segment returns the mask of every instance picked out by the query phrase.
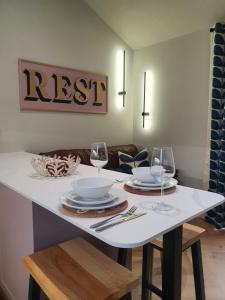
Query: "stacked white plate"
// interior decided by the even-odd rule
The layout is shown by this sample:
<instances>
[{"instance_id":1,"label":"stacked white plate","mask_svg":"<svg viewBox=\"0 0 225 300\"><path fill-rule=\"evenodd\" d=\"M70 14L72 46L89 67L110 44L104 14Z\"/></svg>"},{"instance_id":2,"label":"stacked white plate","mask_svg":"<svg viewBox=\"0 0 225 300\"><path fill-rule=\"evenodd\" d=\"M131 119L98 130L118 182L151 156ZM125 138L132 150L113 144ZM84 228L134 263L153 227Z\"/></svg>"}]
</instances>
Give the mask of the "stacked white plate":
<instances>
[{"instance_id":1,"label":"stacked white plate","mask_svg":"<svg viewBox=\"0 0 225 300\"><path fill-rule=\"evenodd\" d=\"M142 190L147 191L156 190L160 190L161 188L161 183L157 182L143 182L137 179L133 176L125 183L129 186L133 188ZM167 181L164 185L164 189L168 189L172 187L177 185L178 181L176 179L172 178L171 179Z\"/></svg>"},{"instance_id":2,"label":"stacked white plate","mask_svg":"<svg viewBox=\"0 0 225 300\"><path fill-rule=\"evenodd\" d=\"M76 194L72 191L66 193L61 196L61 203L67 206L68 207L81 210L100 210L112 208L121 204L126 201L125 197L122 197L121 191L115 188L111 188L109 193L108 193L104 196L100 198L87 198L81 197Z\"/></svg>"}]
</instances>

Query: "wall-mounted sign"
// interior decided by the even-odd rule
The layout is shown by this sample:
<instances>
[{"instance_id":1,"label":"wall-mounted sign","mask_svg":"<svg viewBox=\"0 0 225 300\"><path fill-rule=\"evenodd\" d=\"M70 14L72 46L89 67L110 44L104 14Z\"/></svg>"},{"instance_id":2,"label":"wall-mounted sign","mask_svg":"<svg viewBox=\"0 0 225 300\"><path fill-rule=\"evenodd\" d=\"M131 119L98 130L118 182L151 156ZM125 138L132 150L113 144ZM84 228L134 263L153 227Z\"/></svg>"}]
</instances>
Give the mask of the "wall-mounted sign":
<instances>
[{"instance_id":1,"label":"wall-mounted sign","mask_svg":"<svg viewBox=\"0 0 225 300\"><path fill-rule=\"evenodd\" d=\"M107 113L107 76L66 68L19 59L19 73L20 95L20 109L23 110L59 111L69 112L90 113Z\"/></svg>"}]
</instances>

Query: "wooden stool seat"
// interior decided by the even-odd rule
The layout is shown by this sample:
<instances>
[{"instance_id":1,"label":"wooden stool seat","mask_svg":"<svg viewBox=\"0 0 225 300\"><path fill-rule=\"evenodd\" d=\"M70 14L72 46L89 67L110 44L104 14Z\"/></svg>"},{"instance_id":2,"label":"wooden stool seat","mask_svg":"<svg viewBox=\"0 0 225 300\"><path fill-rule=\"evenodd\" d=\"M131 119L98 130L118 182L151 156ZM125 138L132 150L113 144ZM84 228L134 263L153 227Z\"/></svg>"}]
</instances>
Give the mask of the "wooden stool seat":
<instances>
[{"instance_id":1,"label":"wooden stool seat","mask_svg":"<svg viewBox=\"0 0 225 300\"><path fill-rule=\"evenodd\" d=\"M183 232L182 247L182 251L184 251L190 247L202 237L202 236L206 231L206 230L202 228L191 224L185 223L183 226ZM163 237L161 237L154 240L150 243L152 246L160 251L164 250L163 249Z\"/></svg>"},{"instance_id":2,"label":"wooden stool seat","mask_svg":"<svg viewBox=\"0 0 225 300\"><path fill-rule=\"evenodd\" d=\"M53 300L76 300L81 299L85 300L118 299L132 290L139 283L139 278L130 271L102 253L82 238L78 238L53 246L25 257L24 262L26 268L31 276L48 297Z\"/></svg>"}]
</instances>

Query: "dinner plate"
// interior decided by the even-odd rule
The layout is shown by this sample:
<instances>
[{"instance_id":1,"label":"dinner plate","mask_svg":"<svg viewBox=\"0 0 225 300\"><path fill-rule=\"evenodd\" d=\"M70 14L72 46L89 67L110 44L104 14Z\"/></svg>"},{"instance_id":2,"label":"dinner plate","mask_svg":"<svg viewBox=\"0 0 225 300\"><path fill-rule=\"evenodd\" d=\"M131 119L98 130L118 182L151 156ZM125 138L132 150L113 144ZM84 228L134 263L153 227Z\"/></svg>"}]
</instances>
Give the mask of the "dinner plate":
<instances>
[{"instance_id":1,"label":"dinner plate","mask_svg":"<svg viewBox=\"0 0 225 300\"><path fill-rule=\"evenodd\" d=\"M60 202L68 207L83 210L100 210L114 207L115 206L119 205L126 201L127 200L123 197L121 198L119 197L115 197L115 199L108 203L97 205L84 205L76 203L75 202L70 200L64 196L61 196L60 200L62 201Z\"/></svg>"},{"instance_id":2,"label":"dinner plate","mask_svg":"<svg viewBox=\"0 0 225 300\"><path fill-rule=\"evenodd\" d=\"M161 186L142 186L134 184L135 183L131 180L130 180L126 182L127 185L133 188L138 189L145 191L156 190L160 190L161 188ZM164 187L164 189L167 189L177 185L178 181L176 179L172 178Z\"/></svg>"},{"instance_id":3,"label":"dinner plate","mask_svg":"<svg viewBox=\"0 0 225 300\"><path fill-rule=\"evenodd\" d=\"M84 198L81 197L75 194L71 191L64 194L65 197L70 200L74 202L75 203L86 205L93 205L104 204L110 202L116 198L118 196L109 193L104 196L104 197L96 199Z\"/></svg>"},{"instance_id":4,"label":"dinner plate","mask_svg":"<svg viewBox=\"0 0 225 300\"><path fill-rule=\"evenodd\" d=\"M68 199L65 195L67 194L65 193L63 194L60 199L61 203L71 208L73 208L83 210L100 210L113 207L121 204L126 201L125 192L122 190L114 187L110 189L110 194L108 195L113 195L113 197L110 202L102 203L102 202L99 204L93 204L93 201L91 201L91 203L87 205L86 205L82 203L77 203L72 200Z\"/></svg>"},{"instance_id":5,"label":"dinner plate","mask_svg":"<svg viewBox=\"0 0 225 300\"><path fill-rule=\"evenodd\" d=\"M153 182L155 183L151 182L143 182L136 179L132 179L133 183L138 186L147 187L161 187L161 183L159 182ZM164 186L166 186L170 180L169 178L164 184Z\"/></svg>"}]
</instances>

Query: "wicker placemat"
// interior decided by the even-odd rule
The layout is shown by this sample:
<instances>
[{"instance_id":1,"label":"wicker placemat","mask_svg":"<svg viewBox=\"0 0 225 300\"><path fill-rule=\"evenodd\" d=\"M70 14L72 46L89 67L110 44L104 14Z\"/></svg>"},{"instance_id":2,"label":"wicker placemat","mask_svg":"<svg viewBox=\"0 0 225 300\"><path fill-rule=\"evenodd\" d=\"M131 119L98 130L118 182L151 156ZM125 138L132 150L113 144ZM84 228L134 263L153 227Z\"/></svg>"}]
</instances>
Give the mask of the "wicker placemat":
<instances>
[{"instance_id":1,"label":"wicker placemat","mask_svg":"<svg viewBox=\"0 0 225 300\"><path fill-rule=\"evenodd\" d=\"M126 201L118 205L118 206L102 210L94 211L96 210L83 211L73 208L67 207L66 205L62 204L61 209L63 213L68 215L71 216L71 215L74 216L84 218L89 218L104 217L113 215L124 211L128 206L128 202L126 199Z\"/></svg>"},{"instance_id":2,"label":"wicker placemat","mask_svg":"<svg viewBox=\"0 0 225 300\"><path fill-rule=\"evenodd\" d=\"M125 183L123 187L125 191L135 194L149 196L160 196L161 194L161 190L154 190L146 191L139 189L133 188L129 186L126 184ZM176 186L173 186L173 187L166 189L164 189L164 193L165 195L174 193L176 190Z\"/></svg>"}]
</instances>

